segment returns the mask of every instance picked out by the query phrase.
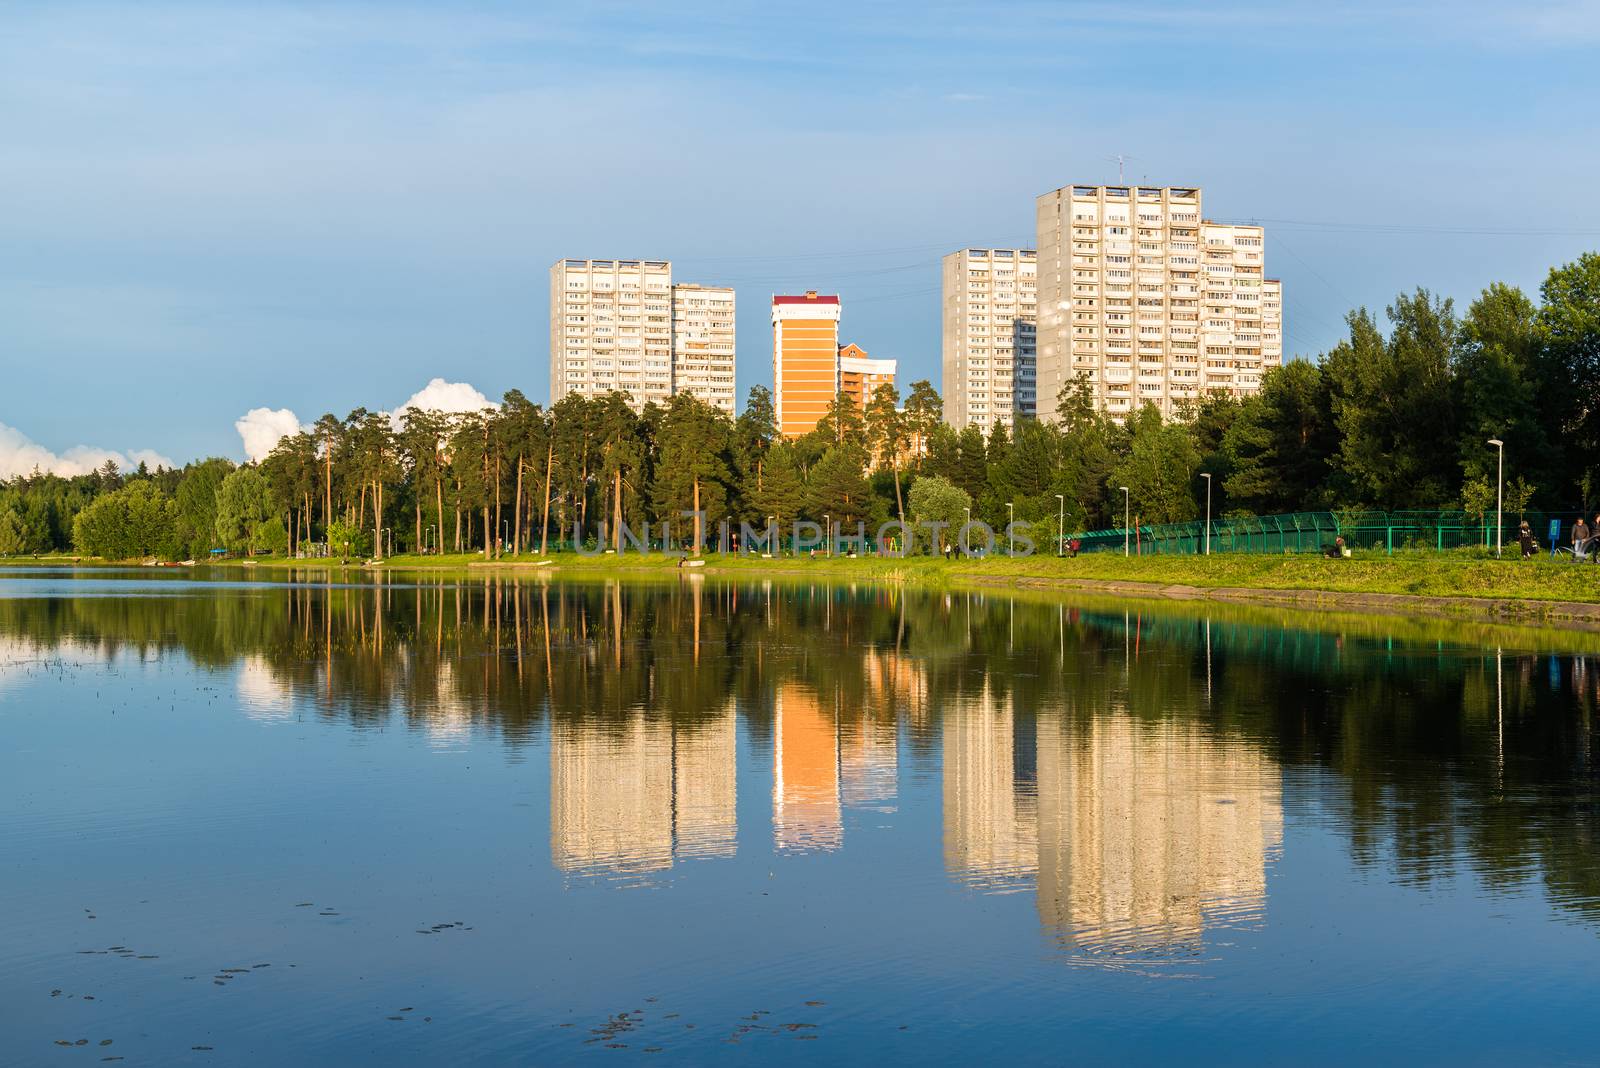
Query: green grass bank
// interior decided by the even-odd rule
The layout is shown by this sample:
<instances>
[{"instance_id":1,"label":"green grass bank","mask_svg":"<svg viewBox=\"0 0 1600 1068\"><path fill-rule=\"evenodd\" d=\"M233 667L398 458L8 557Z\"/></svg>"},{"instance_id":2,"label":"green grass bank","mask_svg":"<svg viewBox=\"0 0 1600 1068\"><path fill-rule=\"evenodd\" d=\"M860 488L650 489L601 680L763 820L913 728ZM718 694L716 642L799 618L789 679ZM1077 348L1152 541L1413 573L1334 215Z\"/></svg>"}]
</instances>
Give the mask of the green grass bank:
<instances>
[{"instance_id":1,"label":"green grass bank","mask_svg":"<svg viewBox=\"0 0 1600 1068\"><path fill-rule=\"evenodd\" d=\"M1123 556L1104 552L1069 558L1040 555L1024 558L990 557L985 559L802 557L767 558L707 553L694 573L754 578L779 576L830 581L884 581L940 588L979 586L1070 589L1166 598L1227 600L1360 610L1428 612L1508 618L1585 620L1600 626L1600 566L1567 564L1545 558L1496 560L1476 551L1455 553L1403 552L1338 560L1310 555ZM661 555L559 553L546 558L533 555L486 560L481 554L393 557L380 564L264 558L206 566L240 569L532 574L545 573L569 578L679 574L680 559ZM66 563L17 557L0 563Z\"/></svg>"}]
</instances>

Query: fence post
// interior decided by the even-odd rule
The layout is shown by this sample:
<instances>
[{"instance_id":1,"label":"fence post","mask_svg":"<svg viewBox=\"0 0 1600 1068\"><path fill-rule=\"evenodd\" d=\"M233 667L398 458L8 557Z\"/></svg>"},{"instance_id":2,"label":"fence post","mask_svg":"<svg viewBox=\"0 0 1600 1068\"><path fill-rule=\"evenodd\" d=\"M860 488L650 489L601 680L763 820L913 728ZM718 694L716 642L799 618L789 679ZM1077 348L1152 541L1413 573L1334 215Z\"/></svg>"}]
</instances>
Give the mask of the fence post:
<instances>
[{"instance_id":1,"label":"fence post","mask_svg":"<svg viewBox=\"0 0 1600 1068\"><path fill-rule=\"evenodd\" d=\"M1393 525L1392 520L1386 515L1386 546L1388 555L1392 555L1393 549Z\"/></svg>"}]
</instances>

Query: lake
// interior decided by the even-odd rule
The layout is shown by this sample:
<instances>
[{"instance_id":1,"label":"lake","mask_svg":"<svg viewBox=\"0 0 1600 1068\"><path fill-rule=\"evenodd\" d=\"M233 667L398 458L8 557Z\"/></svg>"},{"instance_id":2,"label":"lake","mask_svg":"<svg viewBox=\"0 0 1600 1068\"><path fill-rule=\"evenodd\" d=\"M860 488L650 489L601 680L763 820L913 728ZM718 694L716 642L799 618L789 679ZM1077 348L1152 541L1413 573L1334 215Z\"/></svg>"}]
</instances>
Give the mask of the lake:
<instances>
[{"instance_id":1,"label":"lake","mask_svg":"<svg viewBox=\"0 0 1600 1068\"><path fill-rule=\"evenodd\" d=\"M560 1064L641 1058L678 1063L1593 1063L1600 1040L1600 636L1581 632L1191 604L688 577L636 583L301 575L208 581L202 572L0 570L0 1064Z\"/></svg>"}]
</instances>

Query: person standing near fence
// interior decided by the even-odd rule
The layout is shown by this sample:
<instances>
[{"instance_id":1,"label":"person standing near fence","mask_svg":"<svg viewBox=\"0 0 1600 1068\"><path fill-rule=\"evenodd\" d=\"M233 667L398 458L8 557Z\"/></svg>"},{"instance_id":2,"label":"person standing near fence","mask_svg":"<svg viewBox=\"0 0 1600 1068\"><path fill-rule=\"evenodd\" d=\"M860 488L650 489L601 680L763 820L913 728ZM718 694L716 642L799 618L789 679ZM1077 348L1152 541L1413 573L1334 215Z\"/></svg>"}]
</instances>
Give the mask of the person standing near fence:
<instances>
[{"instance_id":1,"label":"person standing near fence","mask_svg":"<svg viewBox=\"0 0 1600 1068\"><path fill-rule=\"evenodd\" d=\"M1580 514L1572 529L1571 536L1574 556L1578 557L1583 554L1590 536L1590 530Z\"/></svg>"}]
</instances>

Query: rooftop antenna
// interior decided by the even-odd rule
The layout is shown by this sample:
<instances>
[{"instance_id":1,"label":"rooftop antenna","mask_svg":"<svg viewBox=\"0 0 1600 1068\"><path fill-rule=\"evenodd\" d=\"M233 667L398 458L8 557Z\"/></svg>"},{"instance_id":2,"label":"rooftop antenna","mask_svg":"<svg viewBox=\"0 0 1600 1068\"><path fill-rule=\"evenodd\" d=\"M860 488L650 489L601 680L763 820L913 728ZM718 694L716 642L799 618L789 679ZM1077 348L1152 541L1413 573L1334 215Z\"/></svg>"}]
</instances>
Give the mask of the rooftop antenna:
<instances>
[{"instance_id":1,"label":"rooftop antenna","mask_svg":"<svg viewBox=\"0 0 1600 1068\"><path fill-rule=\"evenodd\" d=\"M1105 157L1107 161L1114 162L1118 165L1119 185L1125 185L1125 163L1139 158L1119 153L1111 156Z\"/></svg>"}]
</instances>

